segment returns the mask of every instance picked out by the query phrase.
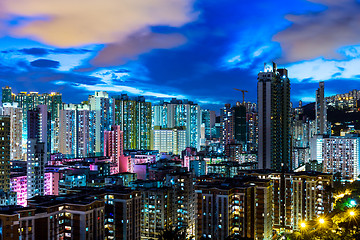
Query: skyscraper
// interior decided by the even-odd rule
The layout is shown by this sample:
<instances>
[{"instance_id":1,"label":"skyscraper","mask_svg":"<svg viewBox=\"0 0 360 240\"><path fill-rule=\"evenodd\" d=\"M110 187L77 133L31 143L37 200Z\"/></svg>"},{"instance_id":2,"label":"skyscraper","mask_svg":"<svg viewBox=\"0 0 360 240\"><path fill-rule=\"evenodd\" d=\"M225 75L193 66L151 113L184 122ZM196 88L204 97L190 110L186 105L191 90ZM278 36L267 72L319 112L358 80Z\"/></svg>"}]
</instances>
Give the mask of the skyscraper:
<instances>
[{"instance_id":1,"label":"skyscraper","mask_svg":"<svg viewBox=\"0 0 360 240\"><path fill-rule=\"evenodd\" d=\"M95 151L95 137L96 123L95 118L96 112L90 110L90 106L86 104L64 104L64 109L60 111L60 130L59 134L60 138L59 147L59 152L68 155L78 157L86 157L92 155Z\"/></svg>"},{"instance_id":2,"label":"skyscraper","mask_svg":"<svg viewBox=\"0 0 360 240\"><path fill-rule=\"evenodd\" d=\"M225 106L220 110L221 126L222 126L221 131L221 141L223 145L234 143L234 114L233 109L232 109L230 104L225 104Z\"/></svg>"},{"instance_id":3,"label":"skyscraper","mask_svg":"<svg viewBox=\"0 0 360 240\"><path fill-rule=\"evenodd\" d=\"M151 137L151 103L145 101L145 98L141 96L130 99L125 93L120 96L115 97L115 125L119 125L124 134L124 149L133 149L146 150L150 149Z\"/></svg>"},{"instance_id":4,"label":"skyscraper","mask_svg":"<svg viewBox=\"0 0 360 240\"><path fill-rule=\"evenodd\" d=\"M360 139L357 135L336 136L326 137L317 135L311 139L312 143L310 150L311 149L312 160L317 160L318 164L321 164L323 168L321 172L333 174L337 173L341 174L341 179L349 181L353 179L357 179L360 174L360 169L359 165L360 161Z\"/></svg>"},{"instance_id":5,"label":"skyscraper","mask_svg":"<svg viewBox=\"0 0 360 240\"><path fill-rule=\"evenodd\" d=\"M67 109L60 110L60 131L59 133L60 137L59 148L59 152L67 156L72 157L76 157L76 142L77 138L76 133L76 110L67 108Z\"/></svg>"},{"instance_id":6,"label":"skyscraper","mask_svg":"<svg viewBox=\"0 0 360 240\"><path fill-rule=\"evenodd\" d=\"M290 122L290 82L287 69L277 69L277 64L273 63L264 65L264 71L258 74L258 97L259 131L259 148L258 146L259 169L272 169L276 171L288 171L292 169L291 160L291 145Z\"/></svg>"},{"instance_id":7,"label":"skyscraper","mask_svg":"<svg viewBox=\"0 0 360 240\"><path fill-rule=\"evenodd\" d=\"M22 120L23 118L22 109L18 107L18 103L12 102L14 103L3 103L3 114L9 116L10 118L10 143L11 147L10 158L12 160L20 160L23 158L22 151Z\"/></svg>"},{"instance_id":8,"label":"skyscraper","mask_svg":"<svg viewBox=\"0 0 360 240\"><path fill-rule=\"evenodd\" d=\"M50 148L49 152L58 152L59 138L59 112L62 108L62 95L59 93L49 93L40 94L37 92L31 92L29 93L25 92L21 92L18 94L14 94L9 86L2 89L2 99L3 103L9 103L16 102L19 104L18 107L22 108L23 119L22 126L22 145L23 151L26 150L28 134L27 125L28 124L27 117L27 113L29 110L33 110L39 105L48 105L48 110L51 114L51 124L50 133L51 137L49 136L51 140Z\"/></svg>"},{"instance_id":9,"label":"skyscraper","mask_svg":"<svg viewBox=\"0 0 360 240\"><path fill-rule=\"evenodd\" d=\"M2 88L2 103L12 103L14 100L14 95L12 93L12 89L8 86Z\"/></svg>"},{"instance_id":10,"label":"skyscraper","mask_svg":"<svg viewBox=\"0 0 360 240\"><path fill-rule=\"evenodd\" d=\"M201 122L205 128L205 138L208 140L210 140L212 136L211 135L211 131L215 124L215 118L216 116L215 111L211 111L207 109L201 109Z\"/></svg>"},{"instance_id":11,"label":"skyscraper","mask_svg":"<svg viewBox=\"0 0 360 240\"><path fill-rule=\"evenodd\" d=\"M124 147L123 140L123 131L121 131L121 127L117 125L113 125L111 128L111 131L105 131L104 134L104 155L111 158L112 165L112 173L115 174L121 172L127 172L128 169L127 162L121 163L120 161L121 157L123 154Z\"/></svg>"},{"instance_id":12,"label":"skyscraper","mask_svg":"<svg viewBox=\"0 0 360 240\"><path fill-rule=\"evenodd\" d=\"M257 152L258 148L258 113L253 111L249 112L247 112L246 117L247 138L247 151L256 152Z\"/></svg>"},{"instance_id":13,"label":"skyscraper","mask_svg":"<svg viewBox=\"0 0 360 240\"><path fill-rule=\"evenodd\" d=\"M96 134L96 111L91 111L89 105L85 104L64 104L63 110L60 110L60 129L59 136L60 134L59 151L63 154L68 154L73 155L76 157L82 157L93 156L95 152L96 140L95 136Z\"/></svg>"},{"instance_id":14,"label":"skyscraper","mask_svg":"<svg viewBox=\"0 0 360 240\"><path fill-rule=\"evenodd\" d=\"M235 142L243 145L243 149L248 149L246 148L247 138L247 121L246 115L247 117L246 110L246 106L243 105L238 102L237 102L236 106L233 107L233 111L234 117L233 115L234 123L234 134Z\"/></svg>"},{"instance_id":15,"label":"skyscraper","mask_svg":"<svg viewBox=\"0 0 360 240\"><path fill-rule=\"evenodd\" d=\"M10 118L11 117L7 116L0 115L0 190L4 190L2 191L7 192L10 190Z\"/></svg>"},{"instance_id":16,"label":"skyscraper","mask_svg":"<svg viewBox=\"0 0 360 240\"><path fill-rule=\"evenodd\" d=\"M153 106L153 127L158 126L163 128L186 127L186 146L195 148L200 149L201 125L201 110L199 105L187 100L181 100L173 99L169 102L163 102L156 106Z\"/></svg>"},{"instance_id":17,"label":"skyscraper","mask_svg":"<svg viewBox=\"0 0 360 240\"><path fill-rule=\"evenodd\" d=\"M155 126L153 131L152 148L153 150L157 150L160 152L172 153L178 155L180 155L182 151L186 149L186 131L184 127L170 128L162 128L158 126Z\"/></svg>"},{"instance_id":18,"label":"skyscraper","mask_svg":"<svg viewBox=\"0 0 360 240\"><path fill-rule=\"evenodd\" d=\"M28 140L31 139L36 139L38 143L39 142L45 143L44 144L44 151L47 156L46 155L46 159L50 157L51 145L51 116L50 111L49 113L47 109L48 109L47 105L38 105L36 109L27 111L27 122L28 120L27 128L27 132Z\"/></svg>"},{"instance_id":19,"label":"skyscraper","mask_svg":"<svg viewBox=\"0 0 360 240\"><path fill-rule=\"evenodd\" d=\"M95 93L94 95L89 96L89 104L92 111L95 111L95 119L96 123L95 136L95 154L102 154L103 149L104 137L104 133L106 130L110 130L111 126L112 126L114 117L113 112L113 99L109 98L108 93L100 91Z\"/></svg>"},{"instance_id":20,"label":"skyscraper","mask_svg":"<svg viewBox=\"0 0 360 240\"><path fill-rule=\"evenodd\" d=\"M324 135L322 134L327 134L327 109L326 100L324 96L324 82L319 82L319 87L316 91L316 105L315 109L316 115L316 122L317 134Z\"/></svg>"},{"instance_id":21,"label":"skyscraper","mask_svg":"<svg viewBox=\"0 0 360 240\"><path fill-rule=\"evenodd\" d=\"M44 183L45 173L46 155L45 146L44 142L40 142L35 138L29 138L27 148L27 200L33 197L38 196L44 195Z\"/></svg>"}]
</instances>

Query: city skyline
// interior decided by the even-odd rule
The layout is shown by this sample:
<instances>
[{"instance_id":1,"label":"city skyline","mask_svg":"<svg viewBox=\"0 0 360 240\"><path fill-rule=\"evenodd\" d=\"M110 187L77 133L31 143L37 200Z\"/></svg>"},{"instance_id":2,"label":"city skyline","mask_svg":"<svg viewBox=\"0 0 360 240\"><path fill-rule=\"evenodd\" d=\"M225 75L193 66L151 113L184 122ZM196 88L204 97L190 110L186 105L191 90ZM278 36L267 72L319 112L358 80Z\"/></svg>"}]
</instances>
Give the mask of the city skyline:
<instances>
[{"instance_id":1,"label":"city skyline","mask_svg":"<svg viewBox=\"0 0 360 240\"><path fill-rule=\"evenodd\" d=\"M0 0L0 240L34 239L93 240L121 239L126 240L216 240L335 239L360 239L360 96L358 67L360 59L360 0L277 0L271 1L205 0L62 0Z\"/></svg>"},{"instance_id":2,"label":"city skyline","mask_svg":"<svg viewBox=\"0 0 360 240\"><path fill-rule=\"evenodd\" d=\"M42 0L32 0L19 2L3 1L0 16L1 21L0 56L0 84L12 86L14 92L27 91L49 92L58 91L63 93L64 101L78 103L96 90L106 90L110 95L125 93L132 95L142 95L153 101L159 98L171 98L190 99L213 110L217 109L225 103L241 101L241 95L232 88L246 89L250 92L245 96L247 101L256 102L256 75L264 62L275 61L281 66L288 69L291 83L291 101L296 105L298 101L315 102L313 93L317 88L319 81L326 81L325 97L341 92L348 92L356 87L358 76L356 68L360 48L358 44L360 38L351 27L358 14L359 4L355 1L347 0L341 7L336 1L314 0L310 1L300 0L292 1L291 5L281 0L269 4L265 1L258 1L244 5L232 0L221 1L206 1L194 0L180 1L174 0L169 4L163 0L156 0L145 3L126 1L119 3L112 1L105 1L100 5L95 1L90 1L85 8L81 2L62 1L56 4L47 4ZM111 9L120 9L123 14L116 14ZM86 32L80 31L86 25Z\"/></svg>"}]
</instances>

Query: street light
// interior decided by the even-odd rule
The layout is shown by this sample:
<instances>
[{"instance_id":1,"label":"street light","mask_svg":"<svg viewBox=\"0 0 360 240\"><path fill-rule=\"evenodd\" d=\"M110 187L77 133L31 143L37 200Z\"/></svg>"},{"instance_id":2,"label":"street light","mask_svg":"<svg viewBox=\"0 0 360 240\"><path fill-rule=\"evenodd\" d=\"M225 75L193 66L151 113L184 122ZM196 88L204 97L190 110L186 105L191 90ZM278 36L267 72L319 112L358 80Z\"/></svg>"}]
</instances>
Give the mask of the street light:
<instances>
[{"instance_id":1,"label":"street light","mask_svg":"<svg viewBox=\"0 0 360 240\"><path fill-rule=\"evenodd\" d=\"M305 227L306 229L306 223L304 222L303 221L300 225L300 227L304 229Z\"/></svg>"},{"instance_id":2,"label":"street light","mask_svg":"<svg viewBox=\"0 0 360 240\"><path fill-rule=\"evenodd\" d=\"M349 214L349 215L353 217L354 215L355 217L355 212L354 211L350 211Z\"/></svg>"},{"instance_id":3,"label":"street light","mask_svg":"<svg viewBox=\"0 0 360 240\"><path fill-rule=\"evenodd\" d=\"M350 203L350 205L355 206L357 205L355 200L351 200Z\"/></svg>"},{"instance_id":4,"label":"street light","mask_svg":"<svg viewBox=\"0 0 360 240\"><path fill-rule=\"evenodd\" d=\"M320 224L324 224L325 223L325 219L323 218L319 218L319 220L318 220Z\"/></svg>"}]
</instances>

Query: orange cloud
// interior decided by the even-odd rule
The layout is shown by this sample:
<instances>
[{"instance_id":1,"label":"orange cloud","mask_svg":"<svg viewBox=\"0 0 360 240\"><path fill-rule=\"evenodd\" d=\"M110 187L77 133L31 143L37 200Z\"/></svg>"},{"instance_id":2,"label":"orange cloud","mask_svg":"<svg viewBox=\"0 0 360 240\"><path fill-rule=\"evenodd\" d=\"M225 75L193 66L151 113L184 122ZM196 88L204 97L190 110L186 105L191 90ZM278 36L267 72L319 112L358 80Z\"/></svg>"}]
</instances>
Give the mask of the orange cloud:
<instances>
[{"instance_id":1,"label":"orange cloud","mask_svg":"<svg viewBox=\"0 0 360 240\"><path fill-rule=\"evenodd\" d=\"M1 0L0 7L2 17L18 16L34 19L26 24L9 29L11 35L19 37L29 37L50 45L61 47L72 47L91 44L97 44L118 43L124 41L135 33L146 31L150 26L163 25L175 27L181 26L188 22L193 20L196 16L192 8L193 0Z\"/></svg>"}]
</instances>

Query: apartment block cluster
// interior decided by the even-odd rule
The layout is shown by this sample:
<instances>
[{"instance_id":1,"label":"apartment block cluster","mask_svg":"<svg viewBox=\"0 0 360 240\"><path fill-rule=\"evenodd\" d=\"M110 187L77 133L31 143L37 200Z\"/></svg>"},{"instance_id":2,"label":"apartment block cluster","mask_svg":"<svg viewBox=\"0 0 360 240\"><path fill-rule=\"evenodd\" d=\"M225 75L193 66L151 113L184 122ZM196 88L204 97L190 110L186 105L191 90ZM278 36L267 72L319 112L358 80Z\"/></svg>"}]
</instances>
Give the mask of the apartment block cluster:
<instances>
[{"instance_id":1,"label":"apartment block cluster","mask_svg":"<svg viewBox=\"0 0 360 240\"><path fill-rule=\"evenodd\" d=\"M146 179L138 179L134 173L126 173L108 176L105 184L100 187L87 185L68 188L62 193L55 195L37 196L27 200L27 207L9 206L0 208L0 219L3 228L2 235L5 239L60 239L158 239L164 230L174 226L189 237L217 239L226 239L230 234L253 239L272 239L275 231L291 231L297 229L301 220L310 220L332 210L331 194L328 190L332 185L332 174L302 172L292 173L276 173L269 171L239 171L235 177L225 177L221 174L210 174L197 177L179 161L172 159L162 159L149 165ZM278 191L273 189L283 189Z\"/></svg>"},{"instance_id":2,"label":"apartment block cluster","mask_svg":"<svg viewBox=\"0 0 360 240\"><path fill-rule=\"evenodd\" d=\"M40 94L33 92L14 93L10 87L3 87L0 114L0 207L1 238L11 239L159 239L163 232L175 229L190 238L201 239L225 239L231 235L253 239L271 239L284 232L298 230L300 222L314 219L332 210L332 195L333 175L338 173L343 181L351 181L359 178L359 137L354 134L331 136L331 125L327 120L328 101L324 95L324 82L320 83L316 91L315 118L310 119L304 115L301 100L298 107L293 108L290 99L290 82L287 69L279 69L275 63L268 63L258 75L258 104L243 101L224 105L219 115L191 101L174 99L153 103L140 96L134 97L124 94L112 96L105 92L96 92L81 104L63 103L61 93Z\"/></svg>"}]
</instances>

